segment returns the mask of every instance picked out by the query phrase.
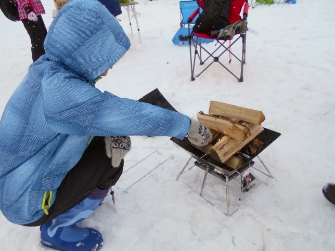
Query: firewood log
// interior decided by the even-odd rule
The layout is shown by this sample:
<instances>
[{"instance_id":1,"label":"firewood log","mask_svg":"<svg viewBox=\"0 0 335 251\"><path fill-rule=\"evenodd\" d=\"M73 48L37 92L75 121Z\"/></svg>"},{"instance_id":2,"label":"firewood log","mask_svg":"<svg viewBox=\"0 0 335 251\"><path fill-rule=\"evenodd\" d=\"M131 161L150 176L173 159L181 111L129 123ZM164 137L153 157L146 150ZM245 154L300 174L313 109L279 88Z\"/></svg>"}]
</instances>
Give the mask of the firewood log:
<instances>
[{"instance_id":1,"label":"firewood log","mask_svg":"<svg viewBox=\"0 0 335 251\"><path fill-rule=\"evenodd\" d=\"M249 128L245 125L237 124L239 123L234 123L228 120L211 116L205 114L199 113L198 112L197 117L199 122L205 126L209 128L229 136L235 139L242 141L244 140L251 135Z\"/></svg>"},{"instance_id":2,"label":"firewood log","mask_svg":"<svg viewBox=\"0 0 335 251\"><path fill-rule=\"evenodd\" d=\"M216 116L221 116L228 117L233 119L234 118L248 122L252 123L253 124L260 125L265 119L265 117L262 111L252 110L254 109L245 108L228 104L220 102L214 101L210 101L209 114L209 115Z\"/></svg>"},{"instance_id":3,"label":"firewood log","mask_svg":"<svg viewBox=\"0 0 335 251\"><path fill-rule=\"evenodd\" d=\"M226 162L229 158L239 151L252 140L260 133L264 130L262 126L260 125L254 125L249 123L248 125L250 130L251 134L248 138L242 141L237 140L226 135L224 136L212 147L209 155L214 159L218 157L222 163Z\"/></svg>"}]
</instances>

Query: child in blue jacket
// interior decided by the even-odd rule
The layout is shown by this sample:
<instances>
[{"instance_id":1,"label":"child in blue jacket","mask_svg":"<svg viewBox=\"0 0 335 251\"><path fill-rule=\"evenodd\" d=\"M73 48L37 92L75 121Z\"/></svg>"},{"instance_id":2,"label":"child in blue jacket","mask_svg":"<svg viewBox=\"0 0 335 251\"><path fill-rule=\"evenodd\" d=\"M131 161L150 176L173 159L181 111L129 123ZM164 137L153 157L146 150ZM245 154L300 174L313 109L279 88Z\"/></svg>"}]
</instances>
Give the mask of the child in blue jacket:
<instances>
[{"instance_id":1,"label":"child in blue jacket","mask_svg":"<svg viewBox=\"0 0 335 251\"><path fill-rule=\"evenodd\" d=\"M130 42L118 22L101 3L95 0L70 0L60 11L52 23L44 44L45 54L30 66L28 73L11 97L3 113L0 124L0 208L4 216L13 223L29 226L41 226L41 240L43 245L56 249L70 251L74 250L81 251L98 250L102 244L102 236L97 230L90 228L81 228L75 225L88 217L98 206L122 173L123 157L131 149L130 135L165 136L183 138L187 135L191 143L199 146L208 144L212 138L209 130L198 122L182 114L133 100L118 97L108 92L102 92L94 87L96 79L105 74L126 52L130 46Z\"/></svg>"}]
</instances>

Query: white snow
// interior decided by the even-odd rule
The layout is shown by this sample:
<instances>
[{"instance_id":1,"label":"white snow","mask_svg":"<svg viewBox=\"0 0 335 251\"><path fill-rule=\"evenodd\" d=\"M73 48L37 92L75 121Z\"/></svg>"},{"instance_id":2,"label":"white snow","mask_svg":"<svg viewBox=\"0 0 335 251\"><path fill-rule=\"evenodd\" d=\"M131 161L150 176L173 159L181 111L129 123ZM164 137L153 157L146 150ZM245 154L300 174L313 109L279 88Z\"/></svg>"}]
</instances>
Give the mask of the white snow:
<instances>
[{"instance_id":1,"label":"white snow","mask_svg":"<svg viewBox=\"0 0 335 251\"><path fill-rule=\"evenodd\" d=\"M216 64L194 81L190 81L189 48L175 45L170 41L180 25L179 0L140 0L136 7L142 40L139 44L135 19L131 18L135 35L131 35L126 10L118 19L133 43L130 50L110 71L108 76L98 82L98 88L123 97L138 99L157 87L177 110L194 118L199 111L207 112L210 100L214 100L263 111L266 117L263 126L283 134L260 155L274 177L269 178L257 172L253 172L262 182L243 197L238 211L230 217L224 215L224 182L209 176L202 198L199 194L204 172L190 163L183 175L176 181L177 176L189 158L188 154L170 141L168 137L132 137L132 149L126 157L125 170L134 167L123 175L115 187L116 203L114 207L110 194L103 203L82 225L97 228L105 236L102 250L133 251L180 250L184 251L221 250L256 250L276 251L287 250L303 251L335 250L335 207L324 198L321 189L328 182L335 182L334 153L335 117L334 104L335 90L334 86L335 66L334 40L335 6L334 1L299 0L296 5L288 4L277 4L269 6L259 6L249 10L246 62L243 82L239 82ZM25 75L31 62L30 41L22 23L10 22L0 13L1 46L0 51L0 108L1 114L8 99ZM0 250L48 250L41 246L38 227L30 228L11 224L0 214ZM47 14L42 16L48 28L52 20L53 1L43 0ZM154 168L152 172L125 192L128 187ZM134 165L153 152L151 156L135 166ZM239 52L239 44L233 51ZM256 166L262 167L257 159Z\"/></svg>"}]
</instances>

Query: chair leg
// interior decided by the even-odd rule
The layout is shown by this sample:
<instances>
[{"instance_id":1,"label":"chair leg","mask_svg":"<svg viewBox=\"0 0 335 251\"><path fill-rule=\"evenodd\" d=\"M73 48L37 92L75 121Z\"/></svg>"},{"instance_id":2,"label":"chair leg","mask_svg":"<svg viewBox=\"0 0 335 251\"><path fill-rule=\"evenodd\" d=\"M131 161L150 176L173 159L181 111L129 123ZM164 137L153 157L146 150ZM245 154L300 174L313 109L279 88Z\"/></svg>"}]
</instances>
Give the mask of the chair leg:
<instances>
[{"instance_id":1,"label":"chair leg","mask_svg":"<svg viewBox=\"0 0 335 251\"><path fill-rule=\"evenodd\" d=\"M199 41L200 45L199 47L200 47L199 57L200 65L203 65L204 63L202 59L202 48L201 41Z\"/></svg>"},{"instance_id":2,"label":"chair leg","mask_svg":"<svg viewBox=\"0 0 335 251\"><path fill-rule=\"evenodd\" d=\"M189 47L190 59L191 75L191 81L194 81L195 80L194 75L194 71L193 67L194 69L192 62L192 50L191 46L192 48L191 39L192 39L189 35L188 41L189 39Z\"/></svg>"},{"instance_id":3,"label":"chair leg","mask_svg":"<svg viewBox=\"0 0 335 251\"><path fill-rule=\"evenodd\" d=\"M198 41L195 41L192 37L191 40L192 38L191 45L192 46L193 44L194 50L193 62L191 62L192 66L191 71L192 74L191 79L193 81L196 79L194 78L199 76L194 76L196 61L197 56L199 59L200 60L201 60L199 56L198 47ZM191 52L191 48L190 49L190 54Z\"/></svg>"},{"instance_id":4,"label":"chair leg","mask_svg":"<svg viewBox=\"0 0 335 251\"><path fill-rule=\"evenodd\" d=\"M214 63L217 62L236 78L240 82L244 81L243 75L244 65L246 61L245 59L246 49L246 33L241 33L237 39L227 47L223 44L226 42L221 43L220 41L217 42L221 45L213 52L206 51L206 48L202 47L201 42L202 41L198 41L198 37L194 38L190 34L188 38L189 39L189 43L191 71L191 81L194 81L196 77L198 77ZM219 59L224 52L228 51L241 63L240 72L240 78L236 75L223 64L221 63ZM242 53L241 57L236 56L235 54L230 51L231 46L237 42L241 37L242 43ZM210 64L205 67L200 73L195 74L196 57L199 57L200 65L204 65L204 64L208 59L212 58L214 60ZM222 46L225 50L221 54L214 56L214 55ZM206 59L202 60L202 49L209 55ZM192 54L192 49L194 49L194 54Z\"/></svg>"},{"instance_id":5,"label":"chair leg","mask_svg":"<svg viewBox=\"0 0 335 251\"><path fill-rule=\"evenodd\" d=\"M194 81L195 80L194 73L194 61L192 64L192 37L191 32L190 28L191 29L190 25L188 25L188 36L189 48L190 58L191 74L191 81ZM195 54L194 57L196 56Z\"/></svg>"},{"instance_id":6,"label":"chair leg","mask_svg":"<svg viewBox=\"0 0 335 251\"><path fill-rule=\"evenodd\" d=\"M245 65L246 61L246 34L247 36L246 32L244 35L243 50L243 62Z\"/></svg>"},{"instance_id":7,"label":"chair leg","mask_svg":"<svg viewBox=\"0 0 335 251\"><path fill-rule=\"evenodd\" d=\"M241 65L241 69L240 80L239 78L238 82L243 82L243 69L244 71L243 67L245 63L245 58L246 42L246 34L244 33L242 34L240 34L242 41L242 56Z\"/></svg>"}]
</instances>

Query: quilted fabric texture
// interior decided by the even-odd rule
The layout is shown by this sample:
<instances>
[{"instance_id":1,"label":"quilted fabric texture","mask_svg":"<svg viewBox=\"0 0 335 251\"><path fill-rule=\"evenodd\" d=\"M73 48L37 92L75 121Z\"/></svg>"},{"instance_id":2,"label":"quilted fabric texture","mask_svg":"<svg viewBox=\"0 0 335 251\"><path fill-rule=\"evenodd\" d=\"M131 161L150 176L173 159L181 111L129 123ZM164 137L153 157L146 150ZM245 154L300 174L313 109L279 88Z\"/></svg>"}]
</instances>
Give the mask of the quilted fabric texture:
<instances>
[{"instance_id":1,"label":"quilted fabric texture","mask_svg":"<svg viewBox=\"0 0 335 251\"><path fill-rule=\"evenodd\" d=\"M45 212L42 208L42 204L47 208L54 202L57 189L63 179L79 160L87 147L91 136L128 136L135 135L185 137L191 123L187 116L148 104L116 96L108 92L102 92L94 87L94 80L118 61L130 47L130 42L119 23L102 4L95 0L70 0L60 11L51 25L44 43L46 54L30 66L28 73L7 103L0 122L0 209L5 217L13 223L26 224L38 220Z\"/></svg>"}]
</instances>

